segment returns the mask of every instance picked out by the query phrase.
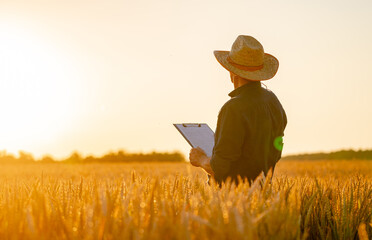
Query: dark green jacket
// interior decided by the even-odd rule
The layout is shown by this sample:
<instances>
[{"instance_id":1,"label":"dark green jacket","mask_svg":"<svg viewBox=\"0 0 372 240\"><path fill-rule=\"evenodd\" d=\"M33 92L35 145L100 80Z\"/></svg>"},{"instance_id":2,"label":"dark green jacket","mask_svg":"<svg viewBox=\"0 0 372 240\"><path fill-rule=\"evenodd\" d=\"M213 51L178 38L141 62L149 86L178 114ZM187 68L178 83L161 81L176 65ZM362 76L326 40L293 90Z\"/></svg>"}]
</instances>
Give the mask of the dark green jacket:
<instances>
[{"instance_id":1,"label":"dark green jacket","mask_svg":"<svg viewBox=\"0 0 372 240\"><path fill-rule=\"evenodd\" d=\"M282 138L287 122L286 114L280 102L273 92L261 87L261 82L252 82L236 89L229 94L231 98L221 109L219 113L215 135L215 144L211 160L211 166L215 174L214 178L218 182L222 182L229 176L235 181L238 175L251 181L255 179L262 171L266 174L270 168L274 168L277 161L281 158L282 142Z\"/></svg>"}]
</instances>

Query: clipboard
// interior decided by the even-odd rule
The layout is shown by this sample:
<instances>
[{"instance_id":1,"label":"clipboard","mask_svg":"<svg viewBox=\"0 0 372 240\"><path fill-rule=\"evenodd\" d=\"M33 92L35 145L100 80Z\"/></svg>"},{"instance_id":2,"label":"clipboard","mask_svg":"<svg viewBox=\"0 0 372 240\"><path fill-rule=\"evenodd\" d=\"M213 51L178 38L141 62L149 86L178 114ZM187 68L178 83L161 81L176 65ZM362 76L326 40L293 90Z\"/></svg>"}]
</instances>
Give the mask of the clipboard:
<instances>
[{"instance_id":1,"label":"clipboard","mask_svg":"<svg viewBox=\"0 0 372 240\"><path fill-rule=\"evenodd\" d=\"M204 151L209 158L210 156L211 158L214 145L214 133L208 125L204 123L183 123L179 124L173 124L177 129L190 145L194 148L199 147L204 150Z\"/></svg>"}]
</instances>

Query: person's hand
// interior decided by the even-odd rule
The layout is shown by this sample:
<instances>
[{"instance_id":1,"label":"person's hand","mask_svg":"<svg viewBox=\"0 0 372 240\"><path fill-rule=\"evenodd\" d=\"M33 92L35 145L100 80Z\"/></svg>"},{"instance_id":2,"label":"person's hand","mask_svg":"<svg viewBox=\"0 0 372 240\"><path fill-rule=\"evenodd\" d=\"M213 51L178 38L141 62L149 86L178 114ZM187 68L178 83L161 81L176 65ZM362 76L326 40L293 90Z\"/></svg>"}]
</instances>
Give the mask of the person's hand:
<instances>
[{"instance_id":1,"label":"person's hand","mask_svg":"<svg viewBox=\"0 0 372 240\"><path fill-rule=\"evenodd\" d=\"M189 155L190 162L193 166L200 167L204 166L209 160L209 159L204 151L199 147L195 148L192 148Z\"/></svg>"},{"instance_id":2,"label":"person's hand","mask_svg":"<svg viewBox=\"0 0 372 240\"><path fill-rule=\"evenodd\" d=\"M192 148L189 155L190 163L194 166L203 168L206 172L212 176L214 176L214 172L212 168L211 167L210 162L211 158L209 158L203 150L199 147L195 148Z\"/></svg>"}]
</instances>

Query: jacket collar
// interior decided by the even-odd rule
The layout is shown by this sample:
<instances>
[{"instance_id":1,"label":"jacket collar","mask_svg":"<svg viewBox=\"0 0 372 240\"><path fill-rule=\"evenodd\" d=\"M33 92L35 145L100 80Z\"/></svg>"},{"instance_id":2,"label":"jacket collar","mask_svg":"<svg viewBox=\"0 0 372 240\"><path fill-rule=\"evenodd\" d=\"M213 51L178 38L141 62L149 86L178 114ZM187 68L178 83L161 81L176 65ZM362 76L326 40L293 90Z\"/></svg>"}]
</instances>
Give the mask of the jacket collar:
<instances>
[{"instance_id":1,"label":"jacket collar","mask_svg":"<svg viewBox=\"0 0 372 240\"><path fill-rule=\"evenodd\" d=\"M241 94L243 94L252 90L256 90L256 91L261 88L261 82L259 81L254 82L252 81L238 88L233 90L233 91L228 94L231 97L235 97Z\"/></svg>"}]
</instances>

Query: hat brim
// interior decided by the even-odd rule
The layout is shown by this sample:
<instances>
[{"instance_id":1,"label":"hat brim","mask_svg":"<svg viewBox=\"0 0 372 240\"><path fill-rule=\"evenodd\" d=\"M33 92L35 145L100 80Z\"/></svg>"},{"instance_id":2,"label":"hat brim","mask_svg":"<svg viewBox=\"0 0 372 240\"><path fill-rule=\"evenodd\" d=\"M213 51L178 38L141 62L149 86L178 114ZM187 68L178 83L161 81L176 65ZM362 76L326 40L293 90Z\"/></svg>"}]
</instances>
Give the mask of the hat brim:
<instances>
[{"instance_id":1,"label":"hat brim","mask_svg":"<svg viewBox=\"0 0 372 240\"><path fill-rule=\"evenodd\" d=\"M279 61L273 56L269 54L265 53L264 58L263 64L263 68L259 70L251 71L243 70L236 67L231 64L227 59L229 55L229 51L214 51L214 54L217 60L224 68L233 73L245 79L251 80L254 81L261 81L270 79L274 77L277 72L279 65Z\"/></svg>"}]
</instances>

